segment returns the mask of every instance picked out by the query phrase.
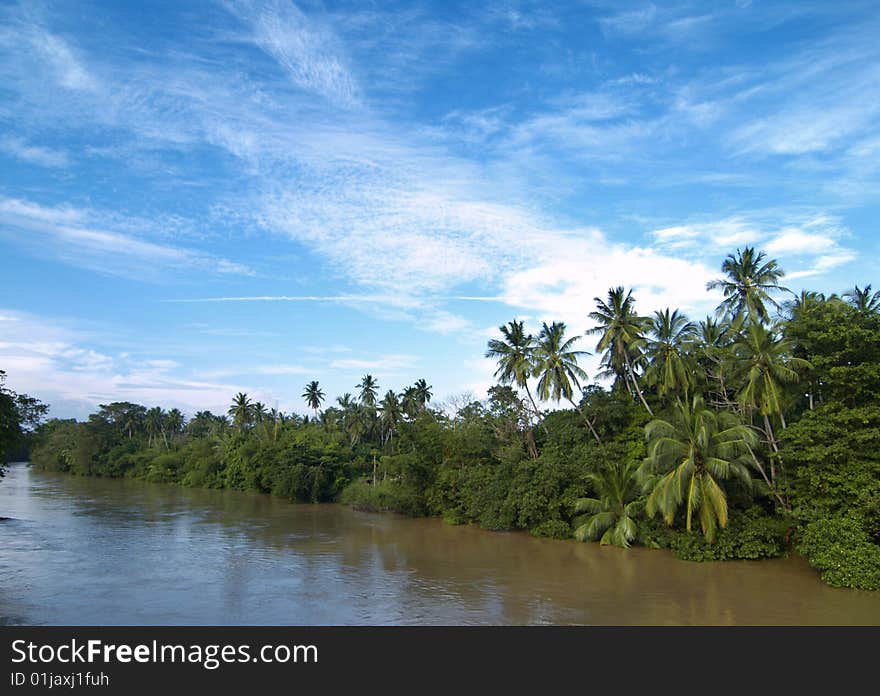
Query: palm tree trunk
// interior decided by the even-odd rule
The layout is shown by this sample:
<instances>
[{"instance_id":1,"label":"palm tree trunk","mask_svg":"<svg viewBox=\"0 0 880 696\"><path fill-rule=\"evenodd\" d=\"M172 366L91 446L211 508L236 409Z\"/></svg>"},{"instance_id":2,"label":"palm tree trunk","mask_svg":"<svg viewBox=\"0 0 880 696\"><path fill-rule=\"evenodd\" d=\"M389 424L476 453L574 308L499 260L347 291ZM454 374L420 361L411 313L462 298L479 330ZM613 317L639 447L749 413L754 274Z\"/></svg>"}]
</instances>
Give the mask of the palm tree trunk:
<instances>
[{"instance_id":1,"label":"palm tree trunk","mask_svg":"<svg viewBox=\"0 0 880 696\"><path fill-rule=\"evenodd\" d=\"M760 463L751 447L746 446L754 462L756 467L764 480L769 489L785 510L790 512L791 508L787 501L779 494L775 486L768 477L763 467Z\"/></svg>"},{"instance_id":2,"label":"palm tree trunk","mask_svg":"<svg viewBox=\"0 0 880 696\"><path fill-rule=\"evenodd\" d=\"M601 445L601 441L592 424L586 416L579 408L572 399L569 398L568 400L572 405L575 411L580 414L595 439L597 443Z\"/></svg>"},{"instance_id":3,"label":"palm tree trunk","mask_svg":"<svg viewBox=\"0 0 880 696\"><path fill-rule=\"evenodd\" d=\"M643 396L628 354L624 353L628 374L634 386L635 392L638 397L650 416L655 417L651 409L645 400Z\"/></svg>"}]
</instances>

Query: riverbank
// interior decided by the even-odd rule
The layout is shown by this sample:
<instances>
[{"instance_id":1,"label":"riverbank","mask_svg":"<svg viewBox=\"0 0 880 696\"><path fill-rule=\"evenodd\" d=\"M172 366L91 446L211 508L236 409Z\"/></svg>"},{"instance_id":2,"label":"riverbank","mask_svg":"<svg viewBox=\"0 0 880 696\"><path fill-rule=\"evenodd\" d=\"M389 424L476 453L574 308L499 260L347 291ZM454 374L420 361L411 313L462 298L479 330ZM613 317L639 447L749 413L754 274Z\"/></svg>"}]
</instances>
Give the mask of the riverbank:
<instances>
[{"instance_id":1,"label":"riverbank","mask_svg":"<svg viewBox=\"0 0 880 696\"><path fill-rule=\"evenodd\" d=\"M618 548L537 538L525 533L491 533L470 525L451 526L438 519L362 513L337 504L293 504L271 495L223 490L195 489L126 479L88 478L41 472L15 464L0 488L0 509L14 518L8 542L0 550L0 563L5 579L0 615L5 623L95 624L422 625L466 624L751 625L880 624L880 594L828 588L804 560L796 556L760 561L685 563L664 550Z\"/></svg>"}]
</instances>

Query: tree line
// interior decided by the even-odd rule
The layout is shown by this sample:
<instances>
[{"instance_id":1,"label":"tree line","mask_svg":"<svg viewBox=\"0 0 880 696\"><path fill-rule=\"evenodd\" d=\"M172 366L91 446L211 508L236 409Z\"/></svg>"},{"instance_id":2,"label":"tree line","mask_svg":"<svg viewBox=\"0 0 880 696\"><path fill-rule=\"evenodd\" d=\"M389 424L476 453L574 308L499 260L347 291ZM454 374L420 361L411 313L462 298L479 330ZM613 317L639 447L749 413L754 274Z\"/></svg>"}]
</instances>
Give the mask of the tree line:
<instances>
[{"instance_id":1,"label":"tree line","mask_svg":"<svg viewBox=\"0 0 880 696\"><path fill-rule=\"evenodd\" d=\"M829 296L805 290L796 295L782 285L784 274L777 261L749 246L724 259L720 277L708 284L724 298L713 315L695 321L671 307L640 315L633 291L615 286L584 312L594 324L585 336L570 334L564 322L545 322L534 335L516 318L501 327L484 354L497 361L496 382L484 400L469 401L450 412L431 406L431 387L423 378L400 391L384 392L371 374L329 406L318 380L306 384L301 397L312 415L284 414L237 393L225 415L199 411L188 422L180 411L122 403L105 404L84 423L54 420L38 428L32 458L35 466L87 475L130 476L190 485L270 492L294 500L339 501L370 509L440 516L452 523L473 523L495 530L525 529L536 535L668 548L688 559L761 558L800 550L830 584L880 590L880 294L867 285ZM607 388L592 383L581 366L587 337L593 337Z\"/></svg>"}]
</instances>

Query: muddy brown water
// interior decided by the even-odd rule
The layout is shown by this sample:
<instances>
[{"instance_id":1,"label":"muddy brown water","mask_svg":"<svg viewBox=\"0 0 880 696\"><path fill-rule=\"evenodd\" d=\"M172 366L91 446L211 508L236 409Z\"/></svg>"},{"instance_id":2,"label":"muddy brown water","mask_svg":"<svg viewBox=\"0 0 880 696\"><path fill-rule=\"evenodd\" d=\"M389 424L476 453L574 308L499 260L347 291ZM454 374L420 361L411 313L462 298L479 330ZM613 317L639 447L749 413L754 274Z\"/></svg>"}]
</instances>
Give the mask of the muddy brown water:
<instances>
[{"instance_id":1,"label":"muddy brown water","mask_svg":"<svg viewBox=\"0 0 880 696\"><path fill-rule=\"evenodd\" d=\"M447 525L442 521L354 511L343 506L291 504L271 496L41 473L16 463L0 484L0 515L12 518L0 523L0 623L71 625L216 625L587 624L591 625L670 624L730 625L781 624L880 624L880 594L827 587L802 558L716 563L685 563L665 551L634 548L627 551L593 544L537 539L523 533L493 533L473 527Z\"/></svg>"}]
</instances>

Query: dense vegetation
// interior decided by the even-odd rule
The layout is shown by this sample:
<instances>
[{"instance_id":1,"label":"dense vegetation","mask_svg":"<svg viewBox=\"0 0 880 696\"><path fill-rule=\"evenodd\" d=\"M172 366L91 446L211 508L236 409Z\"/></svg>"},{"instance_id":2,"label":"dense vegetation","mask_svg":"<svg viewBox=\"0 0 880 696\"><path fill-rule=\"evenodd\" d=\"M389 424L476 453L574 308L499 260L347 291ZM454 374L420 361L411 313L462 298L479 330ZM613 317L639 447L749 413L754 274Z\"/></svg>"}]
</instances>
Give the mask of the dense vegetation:
<instances>
[{"instance_id":1,"label":"dense vegetation","mask_svg":"<svg viewBox=\"0 0 880 696\"><path fill-rule=\"evenodd\" d=\"M0 479L4 478L7 461L21 461L27 458L33 431L43 422L50 407L27 394L19 394L5 386L6 372L0 369Z\"/></svg>"},{"instance_id":2,"label":"dense vegetation","mask_svg":"<svg viewBox=\"0 0 880 696\"><path fill-rule=\"evenodd\" d=\"M830 584L880 590L880 293L857 287L839 297L804 291L786 302L780 266L749 247L725 258L721 278L711 284L724 298L715 315L693 323L678 310L662 309L647 317L637 313L633 294L618 286L589 313L606 377L614 379L609 389L589 384L579 363L578 336L567 336L564 323L545 323L536 337L526 332L523 322L510 321L488 345L487 356L498 360L497 383L485 399L442 409L431 407L432 389L423 378L399 393L389 389L382 397L376 379L366 374L356 390L324 408L326 397L317 380L307 384L302 396L311 416L285 415L237 394L227 414L197 413L188 422L180 411L120 402L104 405L85 422L53 420L39 428L31 459L36 467L82 475L128 476L183 485L261 491L300 501L340 501L368 509L441 516L451 523L475 523L492 530L523 529L540 536L670 548L682 558L697 560L770 557L784 553L794 544ZM547 403L569 407L546 411Z\"/></svg>"}]
</instances>

